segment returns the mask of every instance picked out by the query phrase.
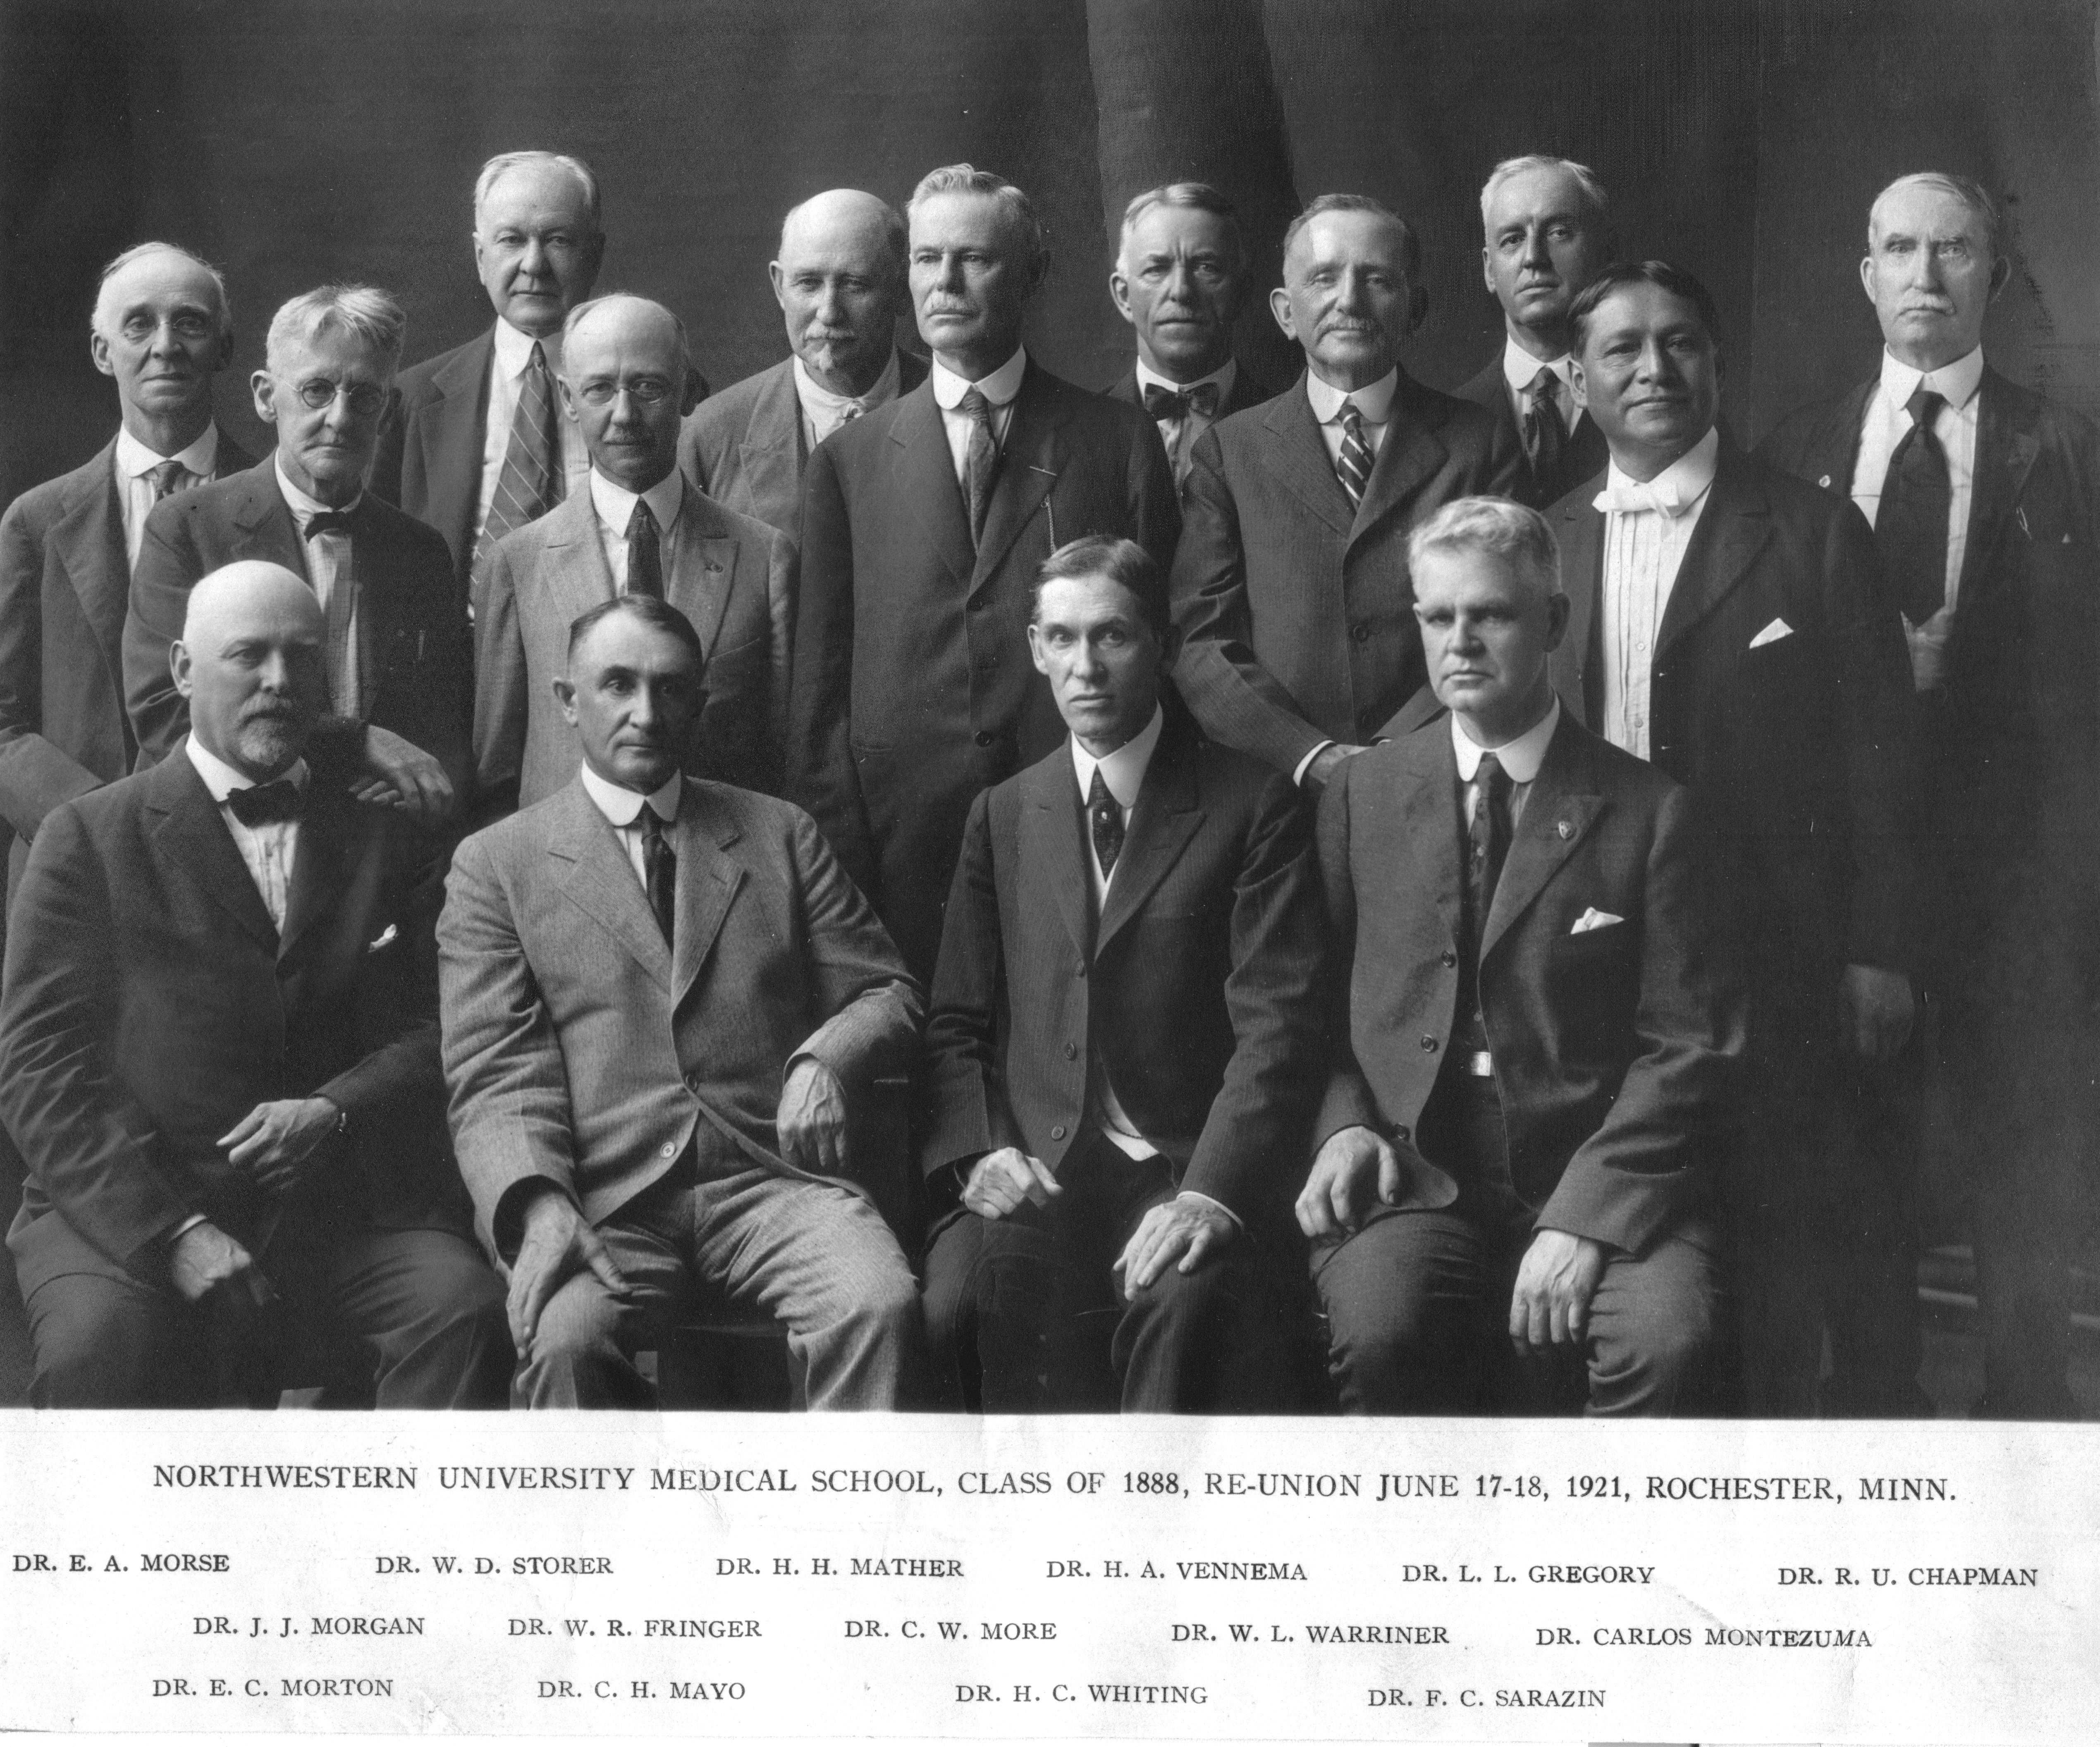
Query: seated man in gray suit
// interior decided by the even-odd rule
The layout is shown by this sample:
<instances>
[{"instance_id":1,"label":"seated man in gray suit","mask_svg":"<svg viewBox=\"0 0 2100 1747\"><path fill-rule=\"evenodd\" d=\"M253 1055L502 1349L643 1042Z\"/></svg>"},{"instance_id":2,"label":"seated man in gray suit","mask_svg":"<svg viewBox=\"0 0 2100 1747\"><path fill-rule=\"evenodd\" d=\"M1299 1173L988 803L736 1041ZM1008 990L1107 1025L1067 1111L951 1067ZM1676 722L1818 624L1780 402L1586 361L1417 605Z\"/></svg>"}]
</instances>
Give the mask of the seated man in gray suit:
<instances>
[{"instance_id":1,"label":"seated man in gray suit","mask_svg":"<svg viewBox=\"0 0 2100 1747\"><path fill-rule=\"evenodd\" d=\"M1716 935L1704 912L1687 791L1582 728L1555 699L1547 661L1568 620L1553 537L1542 516L1503 500L1474 498L1450 504L1410 536L1410 560L1432 686L1449 712L1410 711L1424 725L1343 765L1321 799L1317 835L1335 946L1330 1074L1315 1133L1322 1142L1296 1209L1332 1325L1330 1368L1352 1413L1535 1411L1573 1392L1597 1414L1710 1412L1723 1277L1708 1205L1714 1148L1744 1037L1739 1004L1715 972Z\"/></svg>"},{"instance_id":2,"label":"seated man in gray suit","mask_svg":"<svg viewBox=\"0 0 2100 1747\"><path fill-rule=\"evenodd\" d=\"M649 1405L654 1396L632 1357L697 1288L762 1307L784 1322L811 1408L895 1407L915 1379L921 1339L917 1290L898 1243L854 1176L846 1118L874 1077L902 1070L913 1048L923 1003L893 945L808 817L787 804L683 774L686 743L701 720L704 656L697 633L674 607L633 592L593 607L573 627L559 701L582 748L582 770L552 796L465 840L455 857L439 931L445 1060L454 1140L485 1242L511 1266L510 1324L522 1361L513 1399L531 1405Z\"/></svg>"},{"instance_id":3,"label":"seated man in gray suit","mask_svg":"<svg viewBox=\"0 0 2100 1747\"><path fill-rule=\"evenodd\" d=\"M682 324L664 306L619 293L577 307L563 329L561 395L591 455L587 483L549 514L505 536L488 566L477 636L474 744L479 810L484 818L556 793L575 776L579 756L553 689L566 668L570 626L580 614L619 595L652 595L674 605L699 633L708 677L703 726L690 748L690 774L764 791L778 787L786 668L770 601L793 585L793 545L779 531L720 505L687 483L676 464L680 421L699 393Z\"/></svg>"},{"instance_id":4,"label":"seated man in gray suit","mask_svg":"<svg viewBox=\"0 0 2100 1747\"><path fill-rule=\"evenodd\" d=\"M928 362L895 345L895 324L907 307L907 226L902 214L871 193L836 188L813 196L790 210L783 222L777 258L768 265L772 289L784 317L790 357L722 390L687 416L680 445L681 462L695 483L717 501L796 536L805 464L811 450L841 426L915 389L927 375ZM792 602L782 599L777 624L784 649Z\"/></svg>"}]
</instances>

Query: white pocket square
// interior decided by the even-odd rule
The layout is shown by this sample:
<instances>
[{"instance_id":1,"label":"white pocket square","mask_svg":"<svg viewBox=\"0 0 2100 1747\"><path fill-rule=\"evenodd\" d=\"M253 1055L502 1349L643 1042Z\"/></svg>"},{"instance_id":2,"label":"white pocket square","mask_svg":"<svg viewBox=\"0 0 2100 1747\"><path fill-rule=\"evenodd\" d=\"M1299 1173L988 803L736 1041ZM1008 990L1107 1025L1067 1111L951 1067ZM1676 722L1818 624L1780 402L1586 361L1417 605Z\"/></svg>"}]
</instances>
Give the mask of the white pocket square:
<instances>
[{"instance_id":1,"label":"white pocket square","mask_svg":"<svg viewBox=\"0 0 2100 1747\"><path fill-rule=\"evenodd\" d=\"M389 924L382 933L368 945L367 952L376 952L392 944L398 937L399 930L395 924Z\"/></svg>"},{"instance_id":2,"label":"white pocket square","mask_svg":"<svg viewBox=\"0 0 2100 1747\"><path fill-rule=\"evenodd\" d=\"M1782 618L1776 618L1771 621L1753 638L1748 647L1754 650L1776 642L1793 634L1793 628Z\"/></svg>"},{"instance_id":3,"label":"white pocket square","mask_svg":"<svg viewBox=\"0 0 2100 1747\"><path fill-rule=\"evenodd\" d=\"M1590 907L1586 909L1571 928L1571 934L1580 934L1621 924L1625 919L1617 915Z\"/></svg>"}]
</instances>

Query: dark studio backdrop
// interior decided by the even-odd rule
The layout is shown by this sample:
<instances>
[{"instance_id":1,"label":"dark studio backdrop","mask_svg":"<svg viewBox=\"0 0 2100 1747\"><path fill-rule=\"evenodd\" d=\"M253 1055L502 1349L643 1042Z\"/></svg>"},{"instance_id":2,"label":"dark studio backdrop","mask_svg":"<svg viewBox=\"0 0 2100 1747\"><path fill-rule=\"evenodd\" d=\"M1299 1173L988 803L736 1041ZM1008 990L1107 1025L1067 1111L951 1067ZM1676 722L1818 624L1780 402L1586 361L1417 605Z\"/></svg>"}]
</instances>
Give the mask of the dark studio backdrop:
<instances>
[{"instance_id":1,"label":"dark studio backdrop","mask_svg":"<svg viewBox=\"0 0 2100 1747\"><path fill-rule=\"evenodd\" d=\"M114 392L89 362L87 320L100 263L146 236L182 242L227 271L237 314L237 355L218 391L229 426L265 447L245 386L278 302L328 279L376 281L406 301L410 361L461 342L490 320L469 255L470 183L487 156L527 145L580 152L601 174L609 242L600 286L654 295L682 313L705 374L719 387L779 358L784 342L764 274L783 210L814 190L855 184L901 203L927 168L966 158L1028 188L1052 231L1055 261L1028 337L1048 366L1092 386L1113 381L1130 350L1105 289L1120 211L1132 192L1171 178L1207 179L1239 199L1265 287L1276 282L1281 229L1305 199L1331 189L1378 195L1411 218L1424 240L1431 312L1406 360L1424 381L1451 386L1498 347L1499 317L1480 279L1477 188L1499 157L1546 150L1591 164L1615 195L1623 253L1670 258L1707 280L1724 315L1730 424L1754 440L1786 409L1869 374L1879 337L1857 276L1868 200L1894 174L1927 166L1978 176L2005 201L2014 273L1987 333L1996 366L2050 396L2100 413L2100 97L2096 95L2096 0L0 0L0 499L87 457L115 426ZM1291 357L1257 301L1244 340L1273 381L1289 379Z\"/></svg>"}]
</instances>

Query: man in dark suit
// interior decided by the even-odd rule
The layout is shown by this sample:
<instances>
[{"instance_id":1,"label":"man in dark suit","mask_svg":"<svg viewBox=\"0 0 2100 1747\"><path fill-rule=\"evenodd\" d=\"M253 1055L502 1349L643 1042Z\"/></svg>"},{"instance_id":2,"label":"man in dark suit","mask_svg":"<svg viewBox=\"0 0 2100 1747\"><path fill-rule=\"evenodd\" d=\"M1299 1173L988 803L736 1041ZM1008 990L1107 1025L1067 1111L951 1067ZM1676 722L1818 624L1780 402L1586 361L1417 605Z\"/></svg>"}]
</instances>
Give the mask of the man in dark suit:
<instances>
[{"instance_id":1,"label":"man in dark suit","mask_svg":"<svg viewBox=\"0 0 2100 1747\"><path fill-rule=\"evenodd\" d=\"M510 1320L521 1361L513 1400L532 1406L651 1406L655 1392L633 1360L698 1290L763 1308L785 1324L810 1408L892 1408L911 1398L921 1364L921 1317L911 1270L856 1167L847 1122L875 1077L902 1069L915 1043L923 999L883 930L807 817L786 803L682 774L704 690L699 639L674 607L632 592L593 608L575 625L562 703L582 749L579 776L552 797L465 840L455 856L439 929L446 1070L454 1139L486 1243L510 1264Z\"/></svg>"},{"instance_id":2,"label":"man in dark suit","mask_svg":"<svg viewBox=\"0 0 2100 1747\"><path fill-rule=\"evenodd\" d=\"M202 575L240 559L265 558L307 579L327 616L329 706L342 735L359 741L372 773L359 788L364 799L390 796L436 816L465 789L470 773L470 673L465 611L449 582L443 546L430 529L364 489L364 478L399 356L406 316L390 295L367 286L329 286L293 299L279 310L269 329L265 367L252 378L256 412L276 430L276 452L258 467L162 502L148 518L122 637L126 704L143 765L169 755L188 726L188 701L170 679L167 649L179 636L189 589Z\"/></svg>"},{"instance_id":3,"label":"man in dark suit","mask_svg":"<svg viewBox=\"0 0 2100 1747\"><path fill-rule=\"evenodd\" d=\"M1917 825L1922 978L1930 1021L1907 1079L1869 1090L1860 1129L1890 1181L1891 1213L1910 1237L1921 1076L1938 1084L1954 1115L1953 1154L1973 1175L1973 1230L1985 1338L1985 1389L1978 1414L2024 1418L2075 1418L2066 1379L2070 1255L2089 1208L2095 948L2093 869L2100 845L2093 674L2100 669L2100 435L2088 419L2011 382L1985 364L1982 340L1987 309L2010 276L1995 202L1979 183L1935 173L1899 178L1873 205L1862 276L1886 342L1879 373L1842 396L1795 412L1761 448L1775 464L1856 505L1873 525L1888 586L1900 601L1921 714Z\"/></svg>"},{"instance_id":4,"label":"man in dark suit","mask_svg":"<svg viewBox=\"0 0 2100 1747\"><path fill-rule=\"evenodd\" d=\"M792 209L783 222L778 258L768 265L772 287L784 316L791 356L706 399L686 417L680 444L680 462L695 484L719 504L797 536L805 468L810 452L840 426L912 391L926 378L927 363L895 345L895 326L907 299L905 220L893 208L869 193L840 188L818 194ZM784 596L774 603L783 656L792 634L792 601Z\"/></svg>"},{"instance_id":5,"label":"man in dark suit","mask_svg":"<svg viewBox=\"0 0 2100 1747\"><path fill-rule=\"evenodd\" d=\"M1055 547L1089 532L1133 538L1164 562L1180 527L1172 478L1156 435L1141 413L1059 380L1034 363L1020 342L1022 311L1047 271L1047 249L1026 195L994 174L957 165L929 173L910 201L910 285L933 366L924 386L847 426L811 456L805 490L790 737L790 790L808 806L918 976L930 976L968 806L978 792L1039 758L1064 739L1061 720L1028 659L1026 632L1034 573Z\"/></svg>"},{"instance_id":6,"label":"man in dark suit","mask_svg":"<svg viewBox=\"0 0 2100 1747\"><path fill-rule=\"evenodd\" d=\"M130 772L137 750L124 708L121 641L133 565L151 509L164 496L254 465L213 420L212 379L230 359L234 339L223 282L214 268L168 243L146 243L123 253L104 271L94 314L90 346L97 367L116 381L122 422L116 438L82 466L24 492L0 518L0 815L15 836L7 887L11 893L37 830L52 807Z\"/></svg>"},{"instance_id":7,"label":"man in dark suit","mask_svg":"<svg viewBox=\"0 0 2100 1747\"><path fill-rule=\"evenodd\" d=\"M1257 381L1232 354L1232 330L1251 287L1250 265L1234 204L1224 194L1205 183L1184 181L1141 192L1127 207L1109 287L1118 309L1133 329L1138 354L1132 368L1107 393L1145 411L1154 421L1180 483L1186 478L1195 442L1215 421L1271 399L1273 391Z\"/></svg>"},{"instance_id":8,"label":"man in dark suit","mask_svg":"<svg viewBox=\"0 0 2100 1747\"><path fill-rule=\"evenodd\" d=\"M1499 356L1455 393L1491 412L1523 449L1525 466L1514 496L1533 507L1546 507L1604 470L1608 447L1595 421L1573 400L1568 312L1578 294L1617 251L1606 192L1591 170L1570 161L1533 154L1498 164L1481 192L1484 278L1503 313L1506 340Z\"/></svg>"},{"instance_id":9,"label":"man in dark suit","mask_svg":"<svg viewBox=\"0 0 2100 1747\"><path fill-rule=\"evenodd\" d=\"M1522 465L1516 443L1484 410L1417 385L1397 364L1401 346L1427 309L1416 238L1399 217L1365 196L1328 195L1312 201L1286 235L1284 286L1270 293L1276 320L1306 353L1307 372L1291 391L1218 424L1198 443L1185 492L1186 526L1171 576L1175 621L1182 638L1176 684L1211 739L1254 754L1300 784L1322 785L1344 757L1375 740L1425 678L1405 561L1407 531L1453 497L1509 489Z\"/></svg>"},{"instance_id":10,"label":"man in dark suit","mask_svg":"<svg viewBox=\"0 0 2100 1747\"><path fill-rule=\"evenodd\" d=\"M1084 1312L1114 1317L1112 1358L1126 1411L1277 1410L1289 1405L1286 1364L1297 1350L1281 1217L1299 1162L1317 1070L1321 922L1310 832L1288 783L1254 760L1205 743L1162 684L1172 638L1160 571L1135 542L1090 536L1053 554L1037 582L1030 644L1071 735L1044 760L976 798L950 901L930 1012L923 1161L935 1196L961 1194L928 1254L925 1286L929 1338L951 1396L990 1412L1080 1405L1074 1335Z\"/></svg>"},{"instance_id":11,"label":"man in dark suit","mask_svg":"<svg viewBox=\"0 0 2100 1747\"><path fill-rule=\"evenodd\" d=\"M770 600L792 596L794 550L787 534L722 506L687 483L677 463L681 421L698 390L683 324L660 303L618 293L577 307L564 330L562 397L593 458L586 485L549 514L505 537L490 563L478 637L474 740L478 810L485 817L545 798L573 779L580 756L554 690L567 670L570 625L586 611L622 593L651 594L678 607L701 637L708 676L704 723L691 743L692 774L770 792L778 787L785 711L785 653L775 650Z\"/></svg>"},{"instance_id":12,"label":"man in dark suit","mask_svg":"<svg viewBox=\"0 0 2100 1747\"><path fill-rule=\"evenodd\" d=\"M325 697L325 616L303 580L274 564L243 562L204 580L192 593L170 666L189 707L191 730L162 764L55 808L41 829L24 878L0 1012L0 1115L24 1147L32 1177L11 1235L35 1339L34 1401L50 1405L271 1404L308 1353L354 1343L359 1372L382 1406L501 1405L511 1368L500 1285L468 1239L465 1198L444 1139L431 931L436 871L401 816L355 803L306 763L311 727Z\"/></svg>"},{"instance_id":13,"label":"man in dark suit","mask_svg":"<svg viewBox=\"0 0 2100 1747\"><path fill-rule=\"evenodd\" d=\"M372 490L444 536L461 602L479 603L480 574L490 552L502 536L545 514L580 486L589 461L578 431L558 414L554 384L561 372L560 333L568 311L589 297L604 254L599 190L594 174L580 158L540 150L501 153L484 165L474 184L473 247L477 271L497 317L489 331L403 372L372 468Z\"/></svg>"},{"instance_id":14,"label":"man in dark suit","mask_svg":"<svg viewBox=\"0 0 2100 1747\"><path fill-rule=\"evenodd\" d=\"M1551 531L1537 512L1498 499L1451 504L1414 532L1410 557L1432 686L1449 712L1343 766L1319 807L1319 854L1335 938L1331 1071L1315 1131L1321 1145L1296 1207L1332 1326L1331 1365L1349 1412L1538 1410L1569 1394L1597 1414L1712 1412L1723 1295L1722 1258L1707 1198L1741 1026L1735 995L1720 978L1688 796L1669 779L1585 730L1554 697L1548 662L1568 620Z\"/></svg>"},{"instance_id":15,"label":"man in dark suit","mask_svg":"<svg viewBox=\"0 0 2100 1747\"><path fill-rule=\"evenodd\" d=\"M1681 269L1650 262L1608 267L1574 304L1577 397L1612 446L1605 492L1582 487L1552 512L1571 607L1570 631L1554 657L1564 703L1615 744L1652 762L1692 790L1724 926L1745 968L1749 1028L1744 1136L1732 1172L1737 1309L1747 1405L1760 1415L1811 1412L1827 1321L1842 1401L1874 1365L1864 1285L1890 1276L1877 1246L1893 1240L1873 1174L1860 1171L1838 1123L1861 1061L1883 1061L1901 1048L1912 1022L1909 851L1906 828L1913 712L1899 620L1882 585L1870 532L1855 510L1727 444L1716 426L1720 370L1718 318L1705 289Z\"/></svg>"}]
</instances>

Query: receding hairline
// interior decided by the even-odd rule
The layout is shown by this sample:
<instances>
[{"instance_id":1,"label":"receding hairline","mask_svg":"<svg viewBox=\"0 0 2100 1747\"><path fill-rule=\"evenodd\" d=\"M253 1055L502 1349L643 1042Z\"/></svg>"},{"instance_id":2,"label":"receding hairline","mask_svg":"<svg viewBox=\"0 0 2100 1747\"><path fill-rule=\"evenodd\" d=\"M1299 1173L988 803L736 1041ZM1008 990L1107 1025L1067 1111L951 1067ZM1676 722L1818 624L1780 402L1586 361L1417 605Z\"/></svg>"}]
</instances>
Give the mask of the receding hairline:
<instances>
[{"instance_id":1,"label":"receding hairline","mask_svg":"<svg viewBox=\"0 0 2100 1747\"><path fill-rule=\"evenodd\" d=\"M888 202L867 191L849 188L822 190L792 206L782 218L775 254L783 263L787 257L790 229L821 201L852 202L852 219L858 227L875 228L891 264L902 274L908 253L908 224L902 214Z\"/></svg>"},{"instance_id":2,"label":"receding hairline","mask_svg":"<svg viewBox=\"0 0 2100 1747\"><path fill-rule=\"evenodd\" d=\"M1365 217L1395 230L1400 237L1402 269L1411 281L1418 276L1422 265L1421 242L1413 227L1400 214L1370 196L1329 194L1318 196L1292 220L1285 232L1282 250L1283 274L1286 284L1290 281L1291 265L1304 238L1316 221L1330 217Z\"/></svg>"},{"instance_id":3,"label":"receding hairline","mask_svg":"<svg viewBox=\"0 0 2100 1747\"><path fill-rule=\"evenodd\" d=\"M1980 227L1986 243L1994 258L2001 253L2002 214L1987 189L1974 179L1939 171L1909 172L1892 180L1877 192L1868 207L1867 238L1869 252L1874 248L1882 205L1892 196L1913 187L1926 188L1956 200Z\"/></svg>"},{"instance_id":4,"label":"receding hairline","mask_svg":"<svg viewBox=\"0 0 2100 1747\"><path fill-rule=\"evenodd\" d=\"M1480 201L1484 232L1487 224L1489 202L1504 184L1520 175L1546 171L1560 174L1573 183L1588 208L1606 230L1612 224L1608 193L1600 179L1589 166L1575 161L1547 154L1533 153L1502 160L1493 167L1480 190Z\"/></svg>"},{"instance_id":5,"label":"receding hairline","mask_svg":"<svg viewBox=\"0 0 2100 1747\"><path fill-rule=\"evenodd\" d=\"M104 332L101 319L109 286L119 276L139 262L166 254L187 262L210 282L217 319L222 329L231 327L232 312L223 275L218 268L179 245L158 240L149 240L126 249L103 267L90 314L90 329L96 333Z\"/></svg>"},{"instance_id":6,"label":"receding hairline","mask_svg":"<svg viewBox=\"0 0 2100 1747\"><path fill-rule=\"evenodd\" d=\"M483 210L491 194L504 179L515 171L530 169L553 169L567 175L582 196L586 221L593 235L602 234L602 194L597 176L585 161L572 154L535 149L500 153L486 161L477 175L473 194L473 212L475 230L479 230Z\"/></svg>"},{"instance_id":7,"label":"receding hairline","mask_svg":"<svg viewBox=\"0 0 2100 1747\"><path fill-rule=\"evenodd\" d=\"M653 312L669 324L682 369L693 367L688 334L682 319L668 307L655 299L629 292L615 291L581 302L572 308L564 321L562 331L563 376L570 374L570 343L590 319L612 305L633 305Z\"/></svg>"},{"instance_id":8,"label":"receding hairline","mask_svg":"<svg viewBox=\"0 0 2100 1747\"><path fill-rule=\"evenodd\" d=\"M1119 267L1127 258L1131 238L1140 222L1149 214L1158 209L1205 213L1222 223L1232 235L1239 266L1244 270L1251 261L1236 204L1225 193L1208 183L1185 179L1148 189L1134 196L1127 205L1118 230L1116 260Z\"/></svg>"},{"instance_id":9,"label":"receding hairline","mask_svg":"<svg viewBox=\"0 0 2100 1747\"><path fill-rule=\"evenodd\" d=\"M201 631L267 591L269 594L298 605L298 610L319 625L324 626L325 615L311 588L289 568L270 561L248 559L223 566L200 578L186 597L180 642L193 648Z\"/></svg>"}]
</instances>

